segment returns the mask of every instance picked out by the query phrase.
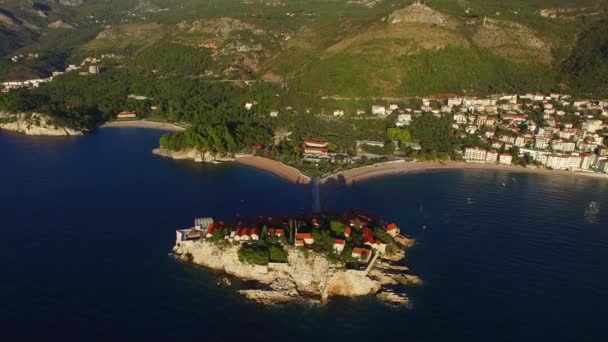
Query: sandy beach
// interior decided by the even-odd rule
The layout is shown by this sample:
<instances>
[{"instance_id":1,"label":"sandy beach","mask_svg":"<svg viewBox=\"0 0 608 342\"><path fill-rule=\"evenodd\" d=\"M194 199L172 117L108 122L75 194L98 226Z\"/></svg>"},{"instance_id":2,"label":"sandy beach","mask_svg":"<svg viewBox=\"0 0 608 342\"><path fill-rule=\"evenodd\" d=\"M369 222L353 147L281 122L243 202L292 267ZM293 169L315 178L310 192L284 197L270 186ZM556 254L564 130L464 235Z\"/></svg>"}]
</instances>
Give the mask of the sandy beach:
<instances>
[{"instance_id":1,"label":"sandy beach","mask_svg":"<svg viewBox=\"0 0 608 342\"><path fill-rule=\"evenodd\" d=\"M311 181L310 177L304 175L297 169L274 160L255 156L244 155L236 156L236 162L266 171L297 184L309 184Z\"/></svg>"},{"instance_id":2,"label":"sandy beach","mask_svg":"<svg viewBox=\"0 0 608 342\"><path fill-rule=\"evenodd\" d=\"M349 185L361 181L373 178L385 176L429 171L470 170L504 171L520 173L528 173L567 176L579 176L604 179L608 179L608 174L602 174L591 172L577 172L558 170L552 170L530 167L526 168L518 166L493 164L480 164L450 161L446 162L416 162L392 161L339 172L324 178L320 181L322 184L334 182L343 183Z\"/></svg>"},{"instance_id":3,"label":"sandy beach","mask_svg":"<svg viewBox=\"0 0 608 342\"><path fill-rule=\"evenodd\" d=\"M107 122L99 126L99 128L124 127L129 127L148 128L157 129L175 132L185 130L185 128L169 123L158 122L143 120L133 120L131 121L113 121Z\"/></svg>"}]
</instances>

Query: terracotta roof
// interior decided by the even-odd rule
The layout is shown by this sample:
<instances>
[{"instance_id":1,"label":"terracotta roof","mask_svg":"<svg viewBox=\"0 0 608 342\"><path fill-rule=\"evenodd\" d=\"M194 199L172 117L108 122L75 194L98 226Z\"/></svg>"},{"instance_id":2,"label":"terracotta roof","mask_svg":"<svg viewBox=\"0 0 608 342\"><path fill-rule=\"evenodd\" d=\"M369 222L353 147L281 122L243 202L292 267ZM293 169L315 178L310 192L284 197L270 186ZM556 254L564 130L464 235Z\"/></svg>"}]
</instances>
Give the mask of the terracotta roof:
<instances>
[{"instance_id":1,"label":"terracotta roof","mask_svg":"<svg viewBox=\"0 0 608 342\"><path fill-rule=\"evenodd\" d=\"M354 248L353 249L353 254L366 255L370 255L372 251L364 248L356 247Z\"/></svg>"},{"instance_id":2,"label":"terracotta roof","mask_svg":"<svg viewBox=\"0 0 608 342\"><path fill-rule=\"evenodd\" d=\"M301 239L312 239L313 237L311 233L299 233L297 234L296 235L296 240Z\"/></svg>"},{"instance_id":3,"label":"terracotta roof","mask_svg":"<svg viewBox=\"0 0 608 342\"><path fill-rule=\"evenodd\" d=\"M312 147L306 146L304 150L307 151L317 151L325 153L329 152L328 151L328 149L323 147Z\"/></svg>"},{"instance_id":4,"label":"terracotta roof","mask_svg":"<svg viewBox=\"0 0 608 342\"><path fill-rule=\"evenodd\" d=\"M387 231L391 231L399 228L398 227L395 223L392 223L388 225L387 224L386 229Z\"/></svg>"},{"instance_id":5,"label":"terracotta roof","mask_svg":"<svg viewBox=\"0 0 608 342\"><path fill-rule=\"evenodd\" d=\"M374 236L373 231L369 228L364 228L363 231L363 240L366 242L374 243Z\"/></svg>"},{"instance_id":6,"label":"terracotta roof","mask_svg":"<svg viewBox=\"0 0 608 342\"><path fill-rule=\"evenodd\" d=\"M345 244L345 240L340 239L336 239L334 243L335 244L339 245L343 245Z\"/></svg>"}]
</instances>

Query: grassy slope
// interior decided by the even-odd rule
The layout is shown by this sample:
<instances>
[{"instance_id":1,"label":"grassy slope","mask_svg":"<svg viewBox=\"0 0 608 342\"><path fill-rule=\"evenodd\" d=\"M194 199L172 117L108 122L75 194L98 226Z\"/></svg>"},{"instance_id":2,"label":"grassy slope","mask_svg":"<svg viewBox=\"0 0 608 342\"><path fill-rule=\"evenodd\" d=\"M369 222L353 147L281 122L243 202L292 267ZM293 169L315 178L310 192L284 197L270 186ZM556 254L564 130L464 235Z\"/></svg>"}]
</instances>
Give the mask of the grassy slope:
<instances>
[{"instance_id":1,"label":"grassy slope","mask_svg":"<svg viewBox=\"0 0 608 342\"><path fill-rule=\"evenodd\" d=\"M303 97L321 95L358 96L401 96L448 92L485 92L525 90L543 90L553 85L559 68L555 67L568 57L578 32L587 25L579 20L559 20L540 17L538 10L545 8L593 7L606 0L540 0L532 2L527 0L428 0L428 5L459 22L458 27L447 30L427 25L406 25L396 29L380 20L411 2L400 0L385 0L373 8L348 4L344 1L314 0L295 0L286 2L286 6L267 6L268 0L247 4L240 0L154 0L161 7L170 7L168 12L140 14L149 18L143 22L124 14L138 1L128 0L113 5L99 0L77 8L65 8L54 6L48 21L62 18L69 22L83 23L90 14L128 33L115 40L92 40L103 29L101 25L83 24L75 31L53 30L38 43L27 46L22 51L57 49L76 60L85 55L112 51L132 55L158 42L180 40L184 35L177 34L175 24L207 17L232 17L254 25L268 33L262 39L265 50L258 60L261 69L255 76L260 76L270 72L288 80L291 100L298 101ZM482 17L486 15L495 19L522 24L547 45L547 54L553 58L551 64L538 62L534 57L539 51L505 43L500 49L484 47L475 38ZM18 75L24 67L11 66L4 74ZM195 43L199 37L194 34L186 37ZM233 56L225 56L217 63L225 63ZM285 13L296 13L293 18Z\"/></svg>"},{"instance_id":2,"label":"grassy slope","mask_svg":"<svg viewBox=\"0 0 608 342\"><path fill-rule=\"evenodd\" d=\"M544 0L532 5L525 1L514 0L507 4L503 1L457 1L438 0L428 3L435 9L461 22L458 28L438 34L439 28L431 25L407 25L406 32L386 34L390 30L399 30L387 24L382 28L377 28L380 24L374 24L364 32L354 32L348 39L352 42L335 53L327 53L335 50L335 46L330 47L306 65L294 81L298 91L320 95L359 96L395 95L400 96L448 92L479 92L545 90L554 86L558 70L554 67L569 54L574 38L581 26L579 22L544 18L537 13L542 8L581 6L580 2L569 0ZM501 21L525 25L523 29L509 29L502 36L517 36L522 32L528 32L544 43L546 48L534 48L523 46L518 42L506 42L498 47L483 47L474 39L475 33L483 29L481 21L484 15ZM427 43L435 41L437 47L421 47L420 36ZM545 53L549 59L535 58ZM593 5L596 1L584 0L586 4ZM466 16L465 9L471 9L470 16Z\"/></svg>"}]
</instances>

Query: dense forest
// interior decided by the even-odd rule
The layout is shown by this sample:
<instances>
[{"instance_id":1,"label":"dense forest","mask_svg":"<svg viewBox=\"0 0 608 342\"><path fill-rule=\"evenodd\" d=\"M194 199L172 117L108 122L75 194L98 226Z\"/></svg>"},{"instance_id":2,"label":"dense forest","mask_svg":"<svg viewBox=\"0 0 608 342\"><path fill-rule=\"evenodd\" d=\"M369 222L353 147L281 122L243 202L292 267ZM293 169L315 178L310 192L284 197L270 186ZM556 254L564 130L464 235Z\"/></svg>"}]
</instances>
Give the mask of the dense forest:
<instances>
[{"instance_id":1,"label":"dense forest","mask_svg":"<svg viewBox=\"0 0 608 342\"><path fill-rule=\"evenodd\" d=\"M581 34L570 57L563 62L562 69L565 79L573 88L579 92L588 93L595 93L602 96L608 96L608 20L602 20Z\"/></svg>"}]
</instances>

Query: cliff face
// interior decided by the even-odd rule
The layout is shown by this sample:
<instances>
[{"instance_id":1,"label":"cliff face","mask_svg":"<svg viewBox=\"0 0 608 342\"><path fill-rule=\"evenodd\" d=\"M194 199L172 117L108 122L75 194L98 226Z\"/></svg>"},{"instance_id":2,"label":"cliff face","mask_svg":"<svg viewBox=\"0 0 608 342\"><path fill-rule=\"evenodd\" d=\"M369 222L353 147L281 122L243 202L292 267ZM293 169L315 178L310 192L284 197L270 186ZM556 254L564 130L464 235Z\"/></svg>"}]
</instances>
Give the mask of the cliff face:
<instances>
[{"instance_id":1,"label":"cliff face","mask_svg":"<svg viewBox=\"0 0 608 342\"><path fill-rule=\"evenodd\" d=\"M161 156L178 160L192 160L196 162L208 162L210 163L226 161L234 161L235 159L230 157L224 156L214 155L208 152L204 153L199 151L195 149L191 149L179 151L174 151L163 148L158 148L153 150L153 154Z\"/></svg>"},{"instance_id":2,"label":"cliff face","mask_svg":"<svg viewBox=\"0 0 608 342\"><path fill-rule=\"evenodd\" d=\"M52 122L52 118L46 115L38 113L27 114L25 113L12 113L0 112L0 128L3 129L28 135L47 136L79 136L84 134L86 132L69 128L57 126Z\"/></svg>"},{"instance_id":3,"label":"cliff face","mask_svg":"<svg viewBox=\"0 0 608 342\"><path fill-rule=\"evenodd\" d=\"M345 296L349 297L362 296L378 293L382 286L381 281L370 278L362 271L346 270L340 265L331 264L326 256L311 252L305 254L302 250L291 247L288 248L288 263L281 264L271 263L267 266L261 266L242 264L238 258L238 252L239 246L220 247L208 242L181 241L174 248L174 252L196 264L246 280L254 280L267 285L268 289L263 290L253 289L240 291L241 294L253 300L266 304L291 301L303 297L313 297L324 301L333 296Z\"/></svg>"}]
</instances>

